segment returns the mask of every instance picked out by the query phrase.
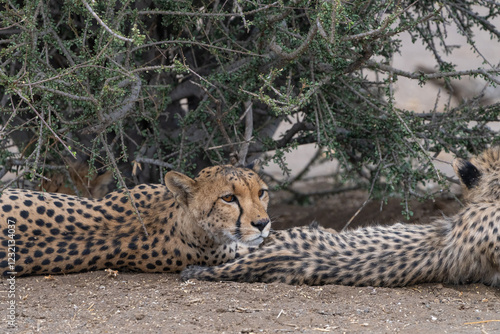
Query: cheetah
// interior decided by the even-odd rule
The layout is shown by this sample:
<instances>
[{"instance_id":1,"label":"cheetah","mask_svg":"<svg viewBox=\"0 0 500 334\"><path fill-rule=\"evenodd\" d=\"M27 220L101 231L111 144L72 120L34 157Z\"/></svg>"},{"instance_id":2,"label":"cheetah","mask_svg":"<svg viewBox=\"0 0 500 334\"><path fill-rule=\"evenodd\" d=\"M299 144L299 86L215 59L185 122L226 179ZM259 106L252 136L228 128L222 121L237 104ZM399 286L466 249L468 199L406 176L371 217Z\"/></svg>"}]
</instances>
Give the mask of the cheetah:
<instances>
[{"instance_id":1,"label":"cheetah","mask_svg":"<svg viewBox=\"0 0 500 334\"><path fill-rule=\"evenodd\" d=\"M438 219L427 225L419 225L399 223L392 226L366 227L334 234L326 231L314 223L310 226L274 232L260 245L241 257L224 264L213 267L190 266L181 273L182 280L195 279L217 281L227 280L243 282L280 282L297 285L302 284L315 285L332 284L362 286L378 286L393 287L436 282L456 284L479 283L500 287L500 148L496 147L484 152L470 161L459 159L454 160L453 167L463 187L468 204L455 215Z\"/></svg>"},{"instance_id":2,"label":"cheetah","mask_svg":"<svg viewBox=\"0 0 500 334\"><path fill-rule=\"evenodd\" d=\"M113 192L100 199L90 199L62 194L15 189L6 189L0 197L0 271L4 276L17 275L63 274L104 269L114 269L122 271L157 272L178 272L189 264L216 265L232 259L248 247L260 244L269 234L271 222L267 212L269 197L267 186L253 169L228 166L217 166L203 169L194 179L172 170L165 175L165 185L139 185L129 190L130 198L124 190ZM142 220L136 215L134 202Z\"/></svg>"}]
</instances>

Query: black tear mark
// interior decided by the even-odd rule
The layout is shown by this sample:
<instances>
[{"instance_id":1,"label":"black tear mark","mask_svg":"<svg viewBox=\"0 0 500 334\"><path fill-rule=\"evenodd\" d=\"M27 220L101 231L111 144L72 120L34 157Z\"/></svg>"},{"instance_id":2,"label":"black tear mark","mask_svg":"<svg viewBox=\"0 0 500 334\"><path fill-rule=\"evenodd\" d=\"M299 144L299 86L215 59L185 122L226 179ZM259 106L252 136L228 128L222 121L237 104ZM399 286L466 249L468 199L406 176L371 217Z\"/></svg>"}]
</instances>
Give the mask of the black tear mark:
<instances>
[{"instance_id":1,"label":"black tear mark","mask_svg":"<svg viewBox=\"0 0 500 334\"><path fill-rule=\"evenodd\" d=\"M240 212L239 213L238 219L237 219L236 224L235 237L238 239L236 240L240 240L242 236L241 233L241 218L243 214L243 210L238 200L236 199L235 201L238 206Z\"/></svg>"}]
</instances>

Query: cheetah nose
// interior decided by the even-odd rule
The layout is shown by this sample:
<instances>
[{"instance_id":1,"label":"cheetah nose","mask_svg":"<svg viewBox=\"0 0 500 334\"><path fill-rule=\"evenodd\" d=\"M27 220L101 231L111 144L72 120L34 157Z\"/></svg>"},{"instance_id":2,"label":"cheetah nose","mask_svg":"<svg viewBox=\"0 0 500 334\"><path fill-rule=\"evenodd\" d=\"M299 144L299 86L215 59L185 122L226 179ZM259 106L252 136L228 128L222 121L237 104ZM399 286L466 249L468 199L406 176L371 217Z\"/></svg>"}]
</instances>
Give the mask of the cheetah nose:
<instances>
[{"instance_id":1,"label":"cheetah nose","mask_svg":"<svg viewBox=\"0 0 500 334\"><path fill-rule=\"evenodd\" d=\"M268 219L261 219L256 222L252 222L251 225L255 227L260 231L262 232L267 225L271 221Z\"/></svg>"}]
</instances>

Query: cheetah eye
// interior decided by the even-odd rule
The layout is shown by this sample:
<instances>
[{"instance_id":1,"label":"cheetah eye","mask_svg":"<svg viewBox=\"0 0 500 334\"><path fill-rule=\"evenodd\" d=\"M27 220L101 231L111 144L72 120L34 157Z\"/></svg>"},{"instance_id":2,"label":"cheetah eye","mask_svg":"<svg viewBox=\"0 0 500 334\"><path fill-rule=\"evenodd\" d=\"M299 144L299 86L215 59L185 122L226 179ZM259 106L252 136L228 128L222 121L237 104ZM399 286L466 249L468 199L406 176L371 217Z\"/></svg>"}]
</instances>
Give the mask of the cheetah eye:
<instances>
[{"instance_id":1,"label":"cheetah eye","mask_svg":"<svg viewBox=\"0 0 500 334\"><path fill-rule=\"evenodd\" d=\"M258 193L259 198L262 198L267 190L265 189L260 189Z\"/></svg>"},{"instance_id":2,"label":"cheetah eye","mask_svg":"<svg viewBox=\"0 0 500 334\"><path fill-rule=\"evenodd\" d=\"M226 202L231 203L229 202L234 202L236 200L236 196L235 196L231 194L227 195L220 197Z\"/></svg>"}]
</instances>

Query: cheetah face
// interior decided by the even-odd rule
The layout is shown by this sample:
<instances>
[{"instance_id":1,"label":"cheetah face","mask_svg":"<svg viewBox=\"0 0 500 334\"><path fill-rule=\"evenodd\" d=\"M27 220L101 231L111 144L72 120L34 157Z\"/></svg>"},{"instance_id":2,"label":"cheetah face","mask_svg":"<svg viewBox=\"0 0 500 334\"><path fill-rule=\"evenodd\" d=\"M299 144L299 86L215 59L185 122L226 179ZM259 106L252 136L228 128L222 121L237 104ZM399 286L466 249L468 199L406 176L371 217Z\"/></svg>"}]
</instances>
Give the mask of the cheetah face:
<instances>
[{"instance_id":1,"label":"cheetah face","mask_svg":"<svg viewBox=\"0 0 500 334\"><path fill-rule=\"evenodd\" d=\"M496 202L500 201L500 147L492 147L469 161L458 158L454 160L453 167L464 189L464 196L471 202L479 201L484 202Z\"/></svg>"},{"instance_id":2,"label":"cheetah face","mask_svg":"<svg viewBox=\"0 0 500 334\"><path fill-rule=\"evenodd\" d=\"M269 234L271 225L267 210L269 198L267 185L262 181L255 171L250 169L227 166L217 166L203 169L194 180L184 175L174 172L167 173L165 180L167 186L174 195L179 203L198 225L216 242L222 244L236 241L251 246L259 245Z\"/></svg>"}]
</instances>

